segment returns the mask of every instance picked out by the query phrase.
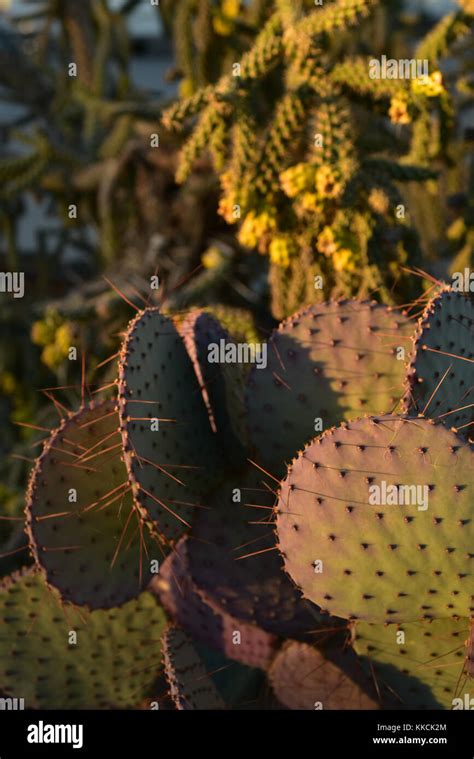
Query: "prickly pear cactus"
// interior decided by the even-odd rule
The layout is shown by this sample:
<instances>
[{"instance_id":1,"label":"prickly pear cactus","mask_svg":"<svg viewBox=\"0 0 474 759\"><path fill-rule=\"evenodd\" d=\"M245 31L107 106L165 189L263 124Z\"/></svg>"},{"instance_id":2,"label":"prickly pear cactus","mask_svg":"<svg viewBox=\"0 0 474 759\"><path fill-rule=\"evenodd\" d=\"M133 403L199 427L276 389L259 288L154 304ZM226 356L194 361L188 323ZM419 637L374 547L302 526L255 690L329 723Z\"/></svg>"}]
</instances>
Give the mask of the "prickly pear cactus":
<instances>
[{"instance_id":1,"label":"prickly pear cactus","mask_svg":"<svg viewBox=\"0 0 474 759\"><path fill-rule=\"evenodd\" d=\"M178 540L191 526L196 506L202 494L212 486L214 473L219 463L219 455L193 366L174 324L156 309L147 309L137 315L130 325L123 344L119 366L119 411L125 461L134 496L145 516L151 518L156 532L165 546ZM211 460L215 467L208 467Z\"/></svg>"},{"instance_id":2,"label":"prickly pear cactus","mask_svg":"<svg viewBox=\"0 0 474 759\"><path fill-rule=\"evenodd\" d=\"M473 403L474 399L474 349L473 344L474 310L473 302L465 295L447 288L441 291L429 302L420 321L414 337L413 352L407 372L404 402L405 410L425 413L430 416L442 419L449 427L453 427L472 438L472 423L474 419Z\"/></svg>"},{"instance_id":3,"label":"prickly pear cactus","mask_svg":"<svg viewBox=\"0 0 474 759\"><path fill-rule=\"evenodd\" d=\"M313 640L323 624L332 627L338 622L320 613L319 608L309 601L300 598L300 594L283 571L283 565L277 551L271 523L263 521L259 513L253 521L251 514L257 504L270 510L274 495L263 487L257 478L249 476L242 486L241 492L246 500L241 503L232 502L233 488L228 485L219 489L211 501L212 508L201 511L194 527L193 534L194 539L189 542L188 553L190 571L198 590L205 602L220 611L257 626L275 635Z\"/></svg>"},{"instance_id":4,"label":"prickly pear cactus","mask_svg":"<svg viewBox=\"0 0 474 759\"><path fill-rule=\"evenodd\" d=\"M293 462L280 490L276 520L279 544L287 571L306 597L338 617L383 623L402 622L470 615L474 610L472 600L472 563L474 536L472 515L472 489L473 453L468 445L441 424L428 419L384 416L357 420L330 431L308 445ZM403 491L403 505L400 486L415 487L414 491ZM388 493L399 501L392 505Z\"/></svg>"},{"instance_id":5,"label":"prickly pear cactus","mask_svg":"<svg viewBox=\"0 0 474 759\"><path fill-rule=\"evenodd\" d=\"M405 365L404 361L412 329L406 317L399 311L367 301L334 301L304 308L282 323L269 339L267 349L267 368L254 367L249 378L246 397L250 435L259 463L268 468L274 476L284 476L284 464L317 433L343 421L364 414L374 414L394 411L401 396Z\"/></svg>"},{"instance_id":6,"label":"prickly pear cactus","mask_svg":"<svg viewBox=\"0 0 474 759\"><path fill-rule=\"evenodd\" d=\"M235 465L244 455L243 441L245 437L244 414L244 387L242 367L235 363L221 363L213 360L213 354L222 346L235 345L228 333L221 326L217 319L208 313L197 310L192 312L181 324L179 330L194 367L197 378L209 416L211 427L215 433L227 459Z\"/></svg>"},{"instance_id":7,"label":"prickly pear cactus","mask_svg":"<svg viewBox=\"0 0 474 759\"><path fill-rule=\"evenodd\" d=\"M160 559L161 555L148 536L148 531L135 504L123 462L119 421L115 401L107 401L93 406L82 408L79 412L64 419L59 428L52 433L35 465L30 481L27 495L26 516L30 546L37 564L44 572L48 583L58 589L63 599L92 608L108 608L119 605L140 593L150 580L150 563L153 557Z\"/></svg>"},{"instance_id":8,"label":"prickly pear cactus","mask_svg":"<svg viewBox=\"0 0 474 759\"><path fill-rule=\"evenodd\" d=\"M193 640L185 631L173 625L166 631L163 637L163 650L165 674L169 684L171 696L178 710L218 710L225 709L225 705L210 676L207 672L193 644Z\"/></svg>"},{"instance_id":9,"label":"prickly pear cactus","mask_svg":"<svg viewBox=\"0 0 474 759\"><path fill-rule=\"evenodd\" d=\"M188 538L184 536L164 562L157 577L153 579L149 589L158 595L163 606L170 616L197 640L233 659L249 666L266 670L275 654L278 642L276 637L255 626L241 621L224 611L220 611L206 603L197 590L192 580L187 556Z\"/></svg>"},{"instance_id":10,"label":"prickly pear cactus","mask_svg":"<svg viewBox=\"0 0 474 759\"><path fill-rule=\"evenodd\" d=\"M446 359L444 348L423 349L444 320L447 325L443 345L468 359L453 379L443 364L412 416L393 413L402 396L409 321L402 313L370 302L342 301L308 307L283 323L266 344L267 367L252 369L242 406L242 367L208 360L212 346L230 340L214 318L200 311L180 319L164 317L156 308L140 312L128 327L119 360L118 398L82 407L53 431L34 467L27 494L26 530L36 566L0 584L0 692L25 697L30 708L141 708L161 690L162 657L173 704L179 709L267 708L272 686L279 708L453 708L472 683L472 564L473 552L472 488L473 452L467 440L450 427L438 403L453 405L469 380L469 347L463 340L471 322L454 311L471 307L443 290L421 318L408 373L412 395L429 381L414 383L414 376L426 378L424 355ZM314 439L314 421L327 431ZM172 624L163 637L165 611ZM250 444L242 430L243 420L250 434Z\"/></svg>"},{"instance_id":11,"label":"prickly pear cactus","mask_svg":"<svg viewBox=\"0 0 474 759\"><path fill-rule=\"evenodd\" d=\"M387 626L358 622L354 627L354 647L367 671L374 673L378 683L389 686L403 708L426 709L453 708L458 698L464 701L464 694L472 692L474 681L469 666L470 620L465 618L437 619L427 623L418 622Z\"/></svg>"},{"instance_id":12,"label":"prickly pear cactus","mask_svg":"<svg viewBox=\"0 0 474 759\"><path fill-rule=\"evenodd\" d=\"M317 709L334 710L348 709L371 710L379 708L373 684L370 678L357 671L350 649L347 654L340 653L341 667L328 659L318 650L307 644L292 641L285 644L275 658L269 670L269 680L278 699L287 709L300 710L313 710ZM355 679L351 678L347 672L347 663L346 659L350 659L350 668Z\"/></svg>"},{"instance_id":13,"label":"prickly pear cactus","mask_svg":"<svg viewBox=\"0 0 474 759\"><path fill-rule=\"evenodd\" d=\"M48 588L41 574L34 570L25 570L3 580L0 585L0 682L2 690L13 697L24 698L26 709L87 709L132 708L148 695L161 669L160 637L166 624L165 615L153 596L147 591L118 609L87 611L62 602L58 593Z\"/></svg>"}]
</instances>

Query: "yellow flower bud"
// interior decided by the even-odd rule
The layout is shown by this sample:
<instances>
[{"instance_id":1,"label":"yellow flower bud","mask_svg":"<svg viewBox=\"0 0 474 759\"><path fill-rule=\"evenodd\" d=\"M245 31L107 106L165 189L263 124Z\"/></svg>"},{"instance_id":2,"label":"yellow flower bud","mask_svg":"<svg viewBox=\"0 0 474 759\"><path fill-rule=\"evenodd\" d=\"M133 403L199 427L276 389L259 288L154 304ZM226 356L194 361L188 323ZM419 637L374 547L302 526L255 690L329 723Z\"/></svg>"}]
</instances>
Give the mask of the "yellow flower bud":
<instances>
[{"instance_id":1,"label":"yellow flower bud","mask_svg":"<svg viewBox=\"0 0 474 759\"><path fill-rule=\"evenodd\" d=\"M217 268L222 264L223 260L222 252L216 247L212 246L205 251L202 256L201 261L203 265L206 269L213 269Z\"/></svg>"},{"instance_id":2,"label":"yellow flower bud","mask_svg":"<svg viewBox=\"0 0 474 759\"><path fill-rule=\"evenodd\" d=\"M280 174L280 183L283 190L288 197L295 197L303 191L311 189L314 179L314 169L310 164L304 163L300 163L292 167L291 167Z\"/></svg>"},{"instance_id":3,"label":"yellow flower bud","mask_svg":"<svg viewBox=\"0 0 474 759\"><path fill-rule=\"evenodd\" d=\"M355 267L354 262L351 260L353 256L352 251L346 248L342 248L336 252L333 256L333 261L334 269L338 272L344 270L350 271L354 271Z\"/></svg>"},{"instance_id":4,"label":"yellow flower bud","mask_svg":"<svg viewBox=\"0 0 474 759\"><path fill-rule=\"evenodd\" d=\"M291 257L296 251L296 247L293 241L289 235L278 235L272 239L269 248L269 254L271 262L283 268L287 268L289 266Z\"/></svg>"},{"instance_id":5,"label":"yellow flower bud","mask_svg":"<svg viewBox=\"0 0 474 759\"><path fill-rule=\"evenodd\" d=\"M338 246L336 242L333 230L327 225L318 236L316 246L318 251L323 254L327 256L332 256L336 251Z\"/></svg>"},{"instance_id":6,"label":"yellow flower bud","mask_svg":"<svg viewBox=\"0 0 474 759\"><path fill-rule=\"evenodd\" d=\"M316 170L315 184L318 196L322 198L334 198L338 196L342 189L342 185L337 179L336 175L332 168L326 165L324 165Z\"/></svg>"},{"instance_id":7,"label":"yellow flower bud","mask_svg":"<svg viewBox=\"0 0 474 759\"><path fill-rule=\"evenodd\" d=\"M414 93L423 95L427 97L436 97L442 94L444 89L441 71L436 71L429 75L419 77L411 81L411 86Z\"/></svg>"},{"instance_id":8,"label":"yellow flower bud","mask_svg":"<svg viewBox=\"0 0 474 759\"><path fill-rule=\"evenodd\" d=\"M389 113L390 120L395 124L409 124L411 121L411 117L408 110L408 103L405 97L401 95L392 98Z\"/></svg>"}]
</instances>

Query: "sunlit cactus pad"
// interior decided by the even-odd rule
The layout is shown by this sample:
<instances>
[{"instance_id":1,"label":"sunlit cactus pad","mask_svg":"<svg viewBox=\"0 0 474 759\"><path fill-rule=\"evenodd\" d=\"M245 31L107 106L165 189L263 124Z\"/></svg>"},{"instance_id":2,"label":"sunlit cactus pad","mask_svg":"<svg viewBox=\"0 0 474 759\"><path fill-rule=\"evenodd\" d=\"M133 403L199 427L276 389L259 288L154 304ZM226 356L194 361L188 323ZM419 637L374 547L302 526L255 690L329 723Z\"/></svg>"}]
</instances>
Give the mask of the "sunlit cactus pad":
<instances>
[{"instance_id":1,"label":"sunlit cactus pad","mask_svg":"<svg viewBox=\"0 0 474 759\"><path fill-rule=\"evenodd\" d=\"M428 622L417 622L386 626L360 622L355 625L354 636L354 649L360 656L367 672L373 672L380 686L387 685L399 701L401 708L414 709L465 708L465 694L473 695L474 679L467 671L468 644L470 620L465 618L453 619L441 619Z\"/></svg>"},{"instance_id":2,"label":"sunlit cactus pad","mask_svg":"<svg viewBox=\"0 0 474 759\"><path fill-rule=\"evenodd\" d=\"M466 616L472 613L474 523L472 519L472 490L473 452L459 436L432 420L385 416L346 423L315 440L295 459L281 488L276 518L278 538L286 569L305 597L337 616L383 623ZM419 489L404 497L404 505L385 502L384 489L394 485L419 485Z\"/></svg>"}]
</instances>

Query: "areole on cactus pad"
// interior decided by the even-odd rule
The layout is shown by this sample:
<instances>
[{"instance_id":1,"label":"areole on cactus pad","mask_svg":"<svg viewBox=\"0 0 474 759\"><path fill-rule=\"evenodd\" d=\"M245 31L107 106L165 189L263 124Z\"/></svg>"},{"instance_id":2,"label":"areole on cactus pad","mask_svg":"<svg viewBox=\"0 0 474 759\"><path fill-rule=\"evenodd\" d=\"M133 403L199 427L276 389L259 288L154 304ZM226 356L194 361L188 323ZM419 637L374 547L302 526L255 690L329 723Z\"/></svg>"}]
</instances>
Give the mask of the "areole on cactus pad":
<instances>
[{"instance_id":1,"label":"areole on cactus pad","mask_svg":"<svg viewBox=\"0 0 474 759\"><path fill-rule=\"evenodd\" d=\"M122 456L121 438L118 427L119 420L115 401L107 401L94 406L86 407L63 421L58 429L52 433L32 472L27 495L26 516L30 546L38 566L42 568L48 582L58 590L64 599L93 608L106 608L118 605L135 596L145 588L150 578L150 561L154 556L161 560L161 553L151 540L133 498Z\"/></svg>"},{"instance_id":2,"label":"areole on cactus pad","mask_svg":"<svg viewBox=\"0 0 474 759\"><path fill-rule=\"evenodd\" d=\"M453 432L429 419L385 416L355 420L329 431L309 444L292 463L280 490L276 516L277 534L286 569L305 597L337 616L382 623L469 616L472 612L474 523L472 519L472 475L474 454L467 443Z\"/></svg>"}]
</instances>

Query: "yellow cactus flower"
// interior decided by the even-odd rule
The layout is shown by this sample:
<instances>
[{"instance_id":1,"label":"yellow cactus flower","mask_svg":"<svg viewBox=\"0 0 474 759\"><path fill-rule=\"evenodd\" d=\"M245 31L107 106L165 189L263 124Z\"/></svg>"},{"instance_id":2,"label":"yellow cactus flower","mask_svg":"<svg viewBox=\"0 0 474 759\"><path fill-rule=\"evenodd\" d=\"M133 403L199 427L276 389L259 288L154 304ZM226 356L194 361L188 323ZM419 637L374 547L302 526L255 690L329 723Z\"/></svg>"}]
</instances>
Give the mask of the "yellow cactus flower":
<instances>
[{"instance_id":1,"label":"yellow cactus flower","mask_svg":"<svg viewBox=\"0 0 474 759\"><path fill-rule=\"evenodd\" d=\"M212 246L204 252L201 258L201 262L206 269L214 269L219 267L223 262L223 256L221 251L216 246Z\"/></svg>"},{"instance_id":2,"label":"yellow cactus flower","mask_svg":"<svg viewBox=\"0 0 474 759\"><path fill-rule=\"evenodd\" d=\"M316 193L305 192L300 198L299 200L301 208L305 211L315 212L316 213L322 211L322 204L318 197Z\"/></svg>"},{"instance_id":3,"label":"yellow cactus flower","mask_svg":"<svg viewBox=\"0 0 474 759\"><path fill-rule=\"evenodd\" d=\"M229 18L236 19L240 13L241 7L241 0L222 0L222 12Z\"/></svg>"},{"instance_id":4,"label":"yellow cactus flower","mask_svg":"<svg viewBox=\"0 0 474 759\"><path fill-rule=\"evenodd\" d=\"M53 370L57 368L64 359L64 355L63 355L61 350L55 343L51 343L45 347L42 353L41 357L44 364L48 367Z\"/></svg>"},{"instance_id":5,"label":"yellow cactus flower","mask_svg":"<svg viewBox=\"0 0 474 759\"><path fill-rule=\"evenodd\" d=\"M335 252L332 259L333 261L334 269L338 272L343 270L350 271L355 271L355 265L352 260L353 254L351 250L346 248L341 248Z\"/></svg>"},{"instance_id":6,"label":"yellow cactus flower","mask_svg":"<svg viewBox=\"0 0 474 759\"><path fill-rule=\"evenodd\" d=\"M179 96L183 100L193 95L195 90L192 80L188 78L185 78L181 80L178 88Z\"/></svg>"},{"instance_id":7,"label":"yellow cactus flower","mask_svg":"<svg viewBox=\"0 0 474 759\"><path fill-rule=\"evenodd\" d=\"M422 76L412 80L411 83L412 91L416 94L420 94L429 97L436 97L442 94L444 90L442 75L441 71L436 71L431 74L426 76Z\"/></svg>"},{"instance_id":8,"label":"yellow cactus flower","mask_svg":"<svg viewBox=\"0 0 474 759\"><path fill-rule=\"evenodd\" d=\"M280 174L280 183L283 190L288 197L293 198L305 190L309 190L313 184L315 172L313 167L309 164L305 163L300 163L292 167L291 167Z\"/></svg>"},{"instance_id":9,"label":"yellow cactus flower","mask_svg":"<svg viewBox=\"0 0 474 759\"><path fill-rule=\"evenodd\" d=\"M381 187L375 187L371 189L368 199L369 206L377 213L381 215L384 215L388 213L390 206L390 199L387 194Z\"/></svg>"},{"instance_id":10,"label":"yellow cactus flower","mask_svg":"<svg viewBox=\"0 0 474 759\"><path fill-rule=\"evenodd\" d=\"M58 349L63 356L67 356L70 347L71 347L73 340L73 334L72 329L70 324L64 323L57 329L55 337L55 343Z\"/></svg>"},{"instance_id":11,"label":"yellow cactus flower","mask_svg":"<svg viewBox=\"0 0 474 759\"><path fill-rule=\"evenodd\" d=\"M334 198L338 196L342 189L342 185L337 179L336 175L332 168L326 165L324 165L317 169L315 179L315 184L318 196L322 198Z\"/></svg>"},{"instance_id":12,"label":"yellow cactus flower","mask_svg":"<svg viewBox=\"0 0 474 759\"><path fill-rule=\"evenodd\" d=\"M326 226L318 236L316 244L317 250L327 256L332 256L336 251L338 246L335 240L334 232L330 226Z\"/></svg>"},{"instance_id":13,"label":"yellow cactus flower","mask_svg":"<svg viewBox=\"0 0 474 759\"><path fill-rule=\"evenodd\" d=\"M392 123L397 124L407 124L411 123L411 117L408 110L408 101L404 95L397 95L391 99L391 102L389 112L389 116Z\"/></svg>"},{"instance_id":14,"label":"yellow cactus flower","mask_svg":"<svg viewBox=\"0 0 474 759\"><path fill-rule=\"evenodd\" d=\"M239 217L235 210L237 205L237 197L235 192L231 192L227 194L220 197L219 203L218 212L224 219L228 224L232 224L236 223L239 219Z\"/></svg>"},{"instance_id":15,"label":"yellow cactus flower","mask_svg":"<svg viewBox=\"0 0 474 759\"><path fill-rule=\"evenodd\" d=\"M47 320L41 320L33 323L31 330L31 336L32 342L36 345L44 346L54 339L54 334L55 330L53 325Z\"/></svg>"},{"instance_id":16,"label":"yellow cactus flower","mask_svg":"<svg viewBox=\"0 0 474 759\"><path fill-rule=\"evenodd\" d=\"M221 36L230 36L234 27L234 20L238 17L240 10L240 0L222 0L222 4L218 14L213 19L213 26L215 33Z\"/></svg>"},{"instance_id":17,"label":"yellow cactus flower","mask_svg":"<svg viewBox=\"0 0 474 759\"><path fill-rule=\"evenodd\" d=\"M272 239L269 248L269 254L271 262L283 268L287 268L289 266L291 257L296 251L296 247L293 241L289 235L278 235Z\"/></svg>"},{"instance_id":18,"label":"yellow cactus flower","mask_svg":"<svg viewBox=\"0 0 474 759\"><path fill-rule=\"evenodd\" d=\"M257 247L261 238L267 233L276 229L276 221L274 216L266 211L258 215L252 210L245 218L239 231L238 236L239 242L246 247L253 248Z\"/></svg>"},{"instance_id":19,"label":"yellow cactus flower","mask_svg":"<svg viewBox=\"0 0 474 759\"><path fill-rule=\"evenodd\" d=\"M15 392L17 384L15 378L13 374L5 370L0 376L0 392L4 395L13 395Z\"/></svg>"}]
</instances>

